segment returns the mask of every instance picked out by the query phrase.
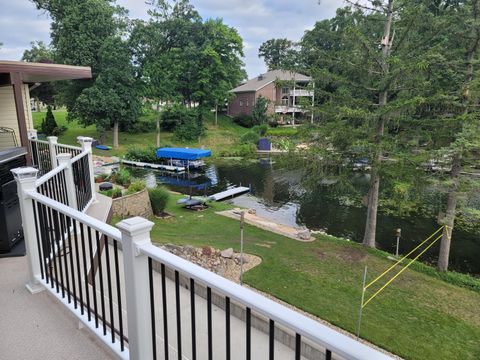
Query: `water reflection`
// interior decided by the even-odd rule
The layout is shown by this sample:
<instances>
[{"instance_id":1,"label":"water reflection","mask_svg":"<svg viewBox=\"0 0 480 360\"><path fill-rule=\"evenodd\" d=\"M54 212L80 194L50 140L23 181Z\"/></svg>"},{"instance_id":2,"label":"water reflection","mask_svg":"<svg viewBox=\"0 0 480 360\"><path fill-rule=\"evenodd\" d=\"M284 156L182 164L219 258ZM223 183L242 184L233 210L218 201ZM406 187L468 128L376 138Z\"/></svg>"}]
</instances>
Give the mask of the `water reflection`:
<instances>
[{"instance_id":1,"label":"water reflection","mask_svg":"<svg viewBox=\"0 0 480 360\"><path fill-rule=\"evenodd\" d=\"M207 166L204 171L188 174L174 174L156 170L132 168L133 176L144 177L150 185L159 182L164 184L173 190L194 195L209 195L222 191L231 186L251 186L252 194L244 195L232 200L235 205L256 209L258 215L290 226L307 227L311 229L325 229L330 234L350 239L358 242L362 242L366 214L366 210L359 200L365 197L368 191L369 173L352 172L339 181L339 177L322 175L313 185L305 186L303 164L289 162L281 157L239 161L217 161ZM395 252L395 229L402 228L401 252L406 253L439 227L435 219L422 216L401 217L379 213L377 227L377 244L380 249ZM451 252L451 269L480 275L480 243L478 234L455 229ZM438 243L426 253L425 261L435 263L438 252ZM435 191L428 187L425 192ZM433 194L434 199L439 197Z\"/></svg>"}]
</instances>

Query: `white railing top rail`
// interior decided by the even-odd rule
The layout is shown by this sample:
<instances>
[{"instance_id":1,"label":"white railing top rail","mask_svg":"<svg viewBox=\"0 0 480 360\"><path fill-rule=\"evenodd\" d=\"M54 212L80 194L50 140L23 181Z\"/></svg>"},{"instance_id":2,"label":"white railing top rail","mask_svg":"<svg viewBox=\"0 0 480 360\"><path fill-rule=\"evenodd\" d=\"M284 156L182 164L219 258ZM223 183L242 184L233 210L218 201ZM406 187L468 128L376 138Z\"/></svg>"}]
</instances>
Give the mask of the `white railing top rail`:
<instances>
[{"instance_id":1,"label":"white railing top rail","mask_svg":"<svg viewBox=\"0 0 480 360\"><path fill-rule=\"evenodd\" d=\"M48 172L36 180L35 185L37 187L38 187L45 183L56 175L62 171L66 169L67 166L64 164L62 165L56 166L54 169Z\"/></svg>"},{"instance_id":2,"label":"white railing top rail","mask_svg":"<svg viewBox=\"0 0 480 360\"><path fill-rule=\"evenodd\" d=\"M56 143L55 146L60 148L64 148L76 150L82 151L82 148L80 147L75 146L71 145Z\"/></svg>"},{"instance_id":3,"label":"white railing top rail","mask_svg":"<svg viewBox=\"0 0 480 360\"><path fill-rule=\"evenodd\" d=\"M84 224L92 228L109 237L122 243L122 236L120 230L114 227L96 219L81 212L66 205L62 204L43 195L35 191L28 192L29 199L30 198L55 210L76 220L82 224Z\"/></svg>"},{"instance_id":4,"label":"white railing top rail","mask_svg":"<svg viewBox=\"0 0 480 360\"><path fill-rule=\"evenodd\" d=\"M345 358L362 360L391 359L391 357L385 354L335 330L263 296L209 271L201 267L150 244L140 245L139 250L147 256L190 277L217 292L223 295L227 296L265 316L320 345Z\"/></svg>"},{"instance_id":5,"label":"white railing top rail","mask_svg":"<svg viewBox=\"0 0 480 360\"><path fill-rule=\"evenodd\" d=\"M88 156L89 155L89 151L86 150L82 152L74 157L71 158L71 163L73 163L79 160L85 156Z\"/></svg>"},{"instance_id":6,"label":"white railing top rail","mask_svg":"<svg viewBox=\"0 0 480 360\"><path fill-rule=\"evenodd\" d=\"M44 140L36 139L29 139L29 141L34 142L45 144L49 144L49 142Z\"/></svg>"}]
</instances>

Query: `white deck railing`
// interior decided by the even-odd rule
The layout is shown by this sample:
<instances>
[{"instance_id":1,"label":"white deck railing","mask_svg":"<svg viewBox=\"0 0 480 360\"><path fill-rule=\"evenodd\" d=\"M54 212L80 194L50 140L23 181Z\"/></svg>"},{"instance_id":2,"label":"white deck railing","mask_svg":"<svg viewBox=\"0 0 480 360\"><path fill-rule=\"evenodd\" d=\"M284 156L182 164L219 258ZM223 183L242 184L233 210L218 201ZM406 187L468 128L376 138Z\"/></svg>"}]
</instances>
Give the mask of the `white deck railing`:
<instances>
[{"instance_id":1,"label":"white deck railing","mask_svg":"<svg viewBox=\"0 0 480 360\"><path fill-rule=\"evenodd\" d=\"M352 359L390 359L386 355L259 294L219 276L179 257L158 248L151 243L150 234L153 223L145 219L137 217L124 220L113 227L37 192L37 184L46 184L46 177L36 178L38 170L33 168L19 168L13 170L18 187L30 275L27 288L34 293L46 288L120 358L149 359L165 356L159 342L167 353L173 350L181 352L183 340L183 354L189 355L202 351L216 357L229 357L224 353L213 347L213 337L222 337L227 345L226 351L250 353L253 359L260 358L252 344L251 329L254 325L252 319L256 316L266 319L270 329L265 339L271 356L275 357L275 334L281 330L290 334L294 340L291 350L297 360L303 355L306 341L327 359L335 358ZM230 315L234 316L229 307L234 305L241 308L246 348L231 348ZM226 326L212 332L212 305L225 309ZM195 321L200 308L194 309L199 287L206 290L206 313ZM186 317L191 331L186 339L180 328ZM181 279L186 281L190 294L182 300ZM54 171L57 175L67 170L69 165L66 161ZM177 332L169 335L167 321L175 323ZM175 312L167 310L167 301L171 307L174 298ZM194 341L200 334L205 338L205 343ZM185 311L185 301L189 301L192 311ZM200 321L205 315L207 319L204 329ZM175 291L167 296L168 288L173 286ZM157 290L161 289L161 296L155 295ZM216 304L212 298L221 299Z\"/></svg>"}]
</instances>

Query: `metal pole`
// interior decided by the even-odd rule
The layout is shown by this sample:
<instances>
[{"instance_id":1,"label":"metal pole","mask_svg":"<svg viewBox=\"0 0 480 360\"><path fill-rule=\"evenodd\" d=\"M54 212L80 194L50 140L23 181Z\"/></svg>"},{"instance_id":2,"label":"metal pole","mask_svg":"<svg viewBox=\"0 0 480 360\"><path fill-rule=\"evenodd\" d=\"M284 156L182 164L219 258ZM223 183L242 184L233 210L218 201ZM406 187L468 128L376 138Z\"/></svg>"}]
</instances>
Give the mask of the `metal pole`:
<instances>
[{"instance_id":1,"label":"metal pole","mask_svg":"<svg viewBox=\"0 0 480 360\"><path fill-rule=\"evenodd\" d=\"M367 266L365 266L363 278L362 289L361 301L359 311L358 321L357 328L357 340L359 339L360 333L361 324L363 309L364 298L365 292L365 287L367 272Z\"/></svg>"},{"instance_id":2,"label":"metal pole","mask_svg":"<svg viewBox=\"0 0 480 360\"><path fill-rule=\"evenodd\" d=\"M243 270L244 256L243 252L244 232L244 211L241 212L240 223L240 268L241 266L240 273L240 284L243 285Z\"/></svg>"},{"instance_id":3,"label":"metal pole","mask_svg":"<svg viewBox=\"0 0 480 360\"><path fill-rule=\"evenodd\" d=\"M401 228L397 228L399 229L396 229L396 239L397 237L396 246L396 257L400 256L399 255L399 245L401 234Z\"/></svg>"}]
</instances>

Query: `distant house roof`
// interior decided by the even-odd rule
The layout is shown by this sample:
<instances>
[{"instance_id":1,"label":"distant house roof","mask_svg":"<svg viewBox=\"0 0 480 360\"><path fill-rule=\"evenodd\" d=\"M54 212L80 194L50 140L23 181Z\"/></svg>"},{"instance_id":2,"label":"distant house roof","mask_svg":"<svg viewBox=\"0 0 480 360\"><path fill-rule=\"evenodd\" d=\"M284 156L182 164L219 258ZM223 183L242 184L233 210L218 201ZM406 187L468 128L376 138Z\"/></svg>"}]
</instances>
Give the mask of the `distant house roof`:
<instances>
[{"instance_id":1,"label":"distant house roof","mask_svg":"<svg viewBox=\"0 0 480 360\"><path fill-rule=\"evenodd\" d=\"M64 80L91 78L92 76L90 67L73 66L60 64L38 63L18 61L14 61L0 60L0 82L5 82L4 74L15 73L21 73L21 80L25 83L31 83Z\"/></svg>"},{"instance_id":2,"label":"distant house roof","mask_svg":"<svg viewBox=\"0 0 480 360\"><path fill-rule=\"evenodd\" d=\"M285 81L289 81L293 80L297 82L307 82L311 81L311 77L302 74L284 70L272 70L247 81L239 86L230 91L236 93L257 91L261 89L267 85L277 80Z\"/></svg>"}]
</instances>

